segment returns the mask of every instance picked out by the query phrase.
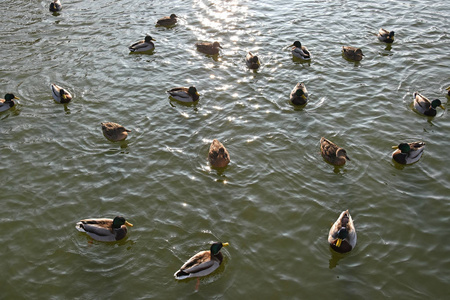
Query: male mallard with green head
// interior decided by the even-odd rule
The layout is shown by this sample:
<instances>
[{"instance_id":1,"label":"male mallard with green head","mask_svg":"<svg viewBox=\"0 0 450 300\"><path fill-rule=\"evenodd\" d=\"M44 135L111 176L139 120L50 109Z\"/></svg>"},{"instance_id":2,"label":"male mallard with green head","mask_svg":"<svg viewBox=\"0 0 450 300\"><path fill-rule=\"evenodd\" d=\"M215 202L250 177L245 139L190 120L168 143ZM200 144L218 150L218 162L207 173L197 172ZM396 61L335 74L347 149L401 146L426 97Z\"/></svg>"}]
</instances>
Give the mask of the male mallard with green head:
<instances>
[{"instance_id":1,"label":"male mallard with green head","mask_svg":"<svg viewBox=\"0 0 450 300\"><path fill-rule=\"evenodd\" d=\"M390 32L382 28L380 28L377 36L380 41L387 43L393 43L394 41L394 31L390 31Z\"/></svg>"},{"instance_id":2,"label":"male mallard with green head","mask_svg":"<svg viewBox=\"0 0 450 300\"><path fill-rule=\"evenodd\" d=\"M101 123L103 133L106 138L111 141L121 141L126 139L128 135L128 133L132 131L125 128L125 127L119 124L112 122L105 122Z\"/></svg>"},{"instance_id":3,"label":"male mallard with green head","mask_svg":"<svg viewBox=\"0 0 450 300\"><path fill-rule=\"evenodd\" d=\"M61 0L55 0L50 4L49 9L52 12L58 12L62 10L62 5L60 1Z\"/></svg>"},{"instance_id":4,"label":"male mallard with green head","mask_svg":"<svg viewBox=\"0 0 450 300\"><path fill-rule=\"evenodd\" d=\"M246 63L249 69L257 70L260 66L260 61L258 57L259 56L254 55L250 52L248 52L248 53L246 56Z\"/></svg>"},{"instance_id":5,"label":"male mallard with green head","mask_svg":"<svg viewBox=\"0 0 450 300\"><path fill-rule=\"evenodd\" d=\"M52 91L52 95L55 101L59 103L64 103L62 104L69 103L72 99L72 95L65 89L55 84L52 84L51 87Z\"/></svg>"},{"instance_id":6,"label":"male mallard with green head","mask_svg":"<svg viewBox=\"0 0 450 300\"><path fill-rule=\"evenodd\" d=\"M131 52L145 52L153 50L155 47L154 43L151 41L156 41L151 36L147 35L144 39L137 42L128 47Z\"/></svg>"},{"instance_id":7,"label":"male mallard with green head","mask_svg":"<svg viewBox=\"0 0 450 300\"><path fill-rule=\"evenodd\" d=\"M98 241L117 241L122 239L126 236L127 232L127 226L132 227L134 226L125 220L125 217L117 216L113 219L85 219L80 221L76 223L76 229L81 232L85 232L94 239Z\"/></svg>"},{"instance_id":8,"label":"male mallard with green head","mask_svg":"<svg viewBox=\"0 0 450 300\"><path fill-rule=\"evenodd\" d=\"M293 89L290 94L290 100L292 104L297 105L304 105L307 103L308 99L308 93L306 88L303 82L301 83L299 82Z\"/></svg>"},{"instance_id":9,"label":"male mallard with green head","mask_svg":"<svg viewBox=\"0 0 450 300\"><path fill-rule=\"evenodd\" d=\"M213 167L220 168L225 167L229 164L230 160L230 157L228 152L224 145L216 139L214 139L210 146L210 147L208 155L208 159L210 163Z\"/></svg>"},{"instance_id":10,"label":"male mallard with green head","mask_svg":"<svg viewBox=\"0 0 450 300\"><path fill-rule=\"evenodd\" d=\"M178 87L167 91L171 98L183 102L195 102L199 100L200 95L197 90L195 86L190 86L192 87Z\"/></svg>"},{"instance_id":11,"label":"male mallard with green head","mask_svg":"<svg viewBox=\"0 0 450 300\"><path fill-rule=\"evenodd\" d=\"M344 57L345 57L350 60L359 61L361 61L364 55L363 54L361 49L356 47L348 46L343 46L342 50Z\"/></svg>"},{"instance_id":12,"label":"male mallard with green head","mask_svg":"<svg viewBox=\"0 0 450 300\"><path fill-rule=\"evenodd\" d=\"M341 253L345 253L350 251L355 248L357 240L356 230L355 229L352 218L348 210L342 212L336 221L330 229L328 237L328 241L331 248L337 252Z\"/></svg>"},{"instance_id":13,"label":"male mallard with green head","mask_svg":"<svg viewBox=\"0 0 450 300\"><path fill-rule=\"evenodd\" d=\"M8 93L5 95L5 99L0 99L0 112L6 111L7 110L11 108L16 104L14 100L13 102L14 99L19 99L14 94Z\"/></svg>"},{"instance_id":14,"label":"male mallard with green head","mask_svg":"<svg viewBox=\"0 0 450 300\"><path fill-rule=\"evenodd\" d=\"M327 162L336 166L343 166L346 162L348 159L350 162L350 158L347 155L346 150L337 146L337 145L323 137L322 137L320 141L321 154L322 156Z\"/></svg>"},{"instance_id":15,"label":"male mallard with green head","mask_svg":"<svg viewBox=\"0 0 450 300\"><path fill-rule=\"evenodd\" d=\"M418 161L421 157L424 151L425 143L420 141L416 142L408 143L401 143L397 146L394 146L391 148L396 149L392 154L392 157L397 163L406 165L407 164L412 164Z\"/></svg>"},{"instance_id":16,"label":"male mallard with green head","mask_svg":"<svg viewBox=\"0 0 450 300\"><path fill-rule=\"evenodd\" d=\"M165 26L167 27L175 25L177 22L177 16L174 14L169 15L171 16L166 16L157 20L157 26Z\"/></svg>"},{"instance_id":17,"label":"male mallard with green head","mask_svg":"<svg viewBox=\"0 0 450 300\"><path fill-rule=\"evenodd\" d=\"M300 41L296 41L289 47L293 47L291 51L293 56L297 58L305 60L309 60L311 59L311 55L309 51L306 47L302 45Z\"/></svg>"},{"instance_id":18,"label":"male mallard with green head","mask_svg":"<svg viewBox=\"0 0 450 300\"><path fill-rule=\"evenodd\" d=\"M217 55L222 48L219 42L216 41L212 43L210 42L200 42L196 43L196 46L197 50L205 54L212 55Z\"/></svg>"},{"instance_id":19,"label":"male mallard with green head","mask_svg":"<svg viewBox=\"0 0 450 300\"><path fill-rule=\"evenodd\" d=\"M431 101L429 99L417 92L415 92L413 96L414 98L414 109L421 114L428 116L434 117L437 114L436 107L441 107L439 108L445 109L440 100L438 99Z\"/></svg>"}]
</instances>

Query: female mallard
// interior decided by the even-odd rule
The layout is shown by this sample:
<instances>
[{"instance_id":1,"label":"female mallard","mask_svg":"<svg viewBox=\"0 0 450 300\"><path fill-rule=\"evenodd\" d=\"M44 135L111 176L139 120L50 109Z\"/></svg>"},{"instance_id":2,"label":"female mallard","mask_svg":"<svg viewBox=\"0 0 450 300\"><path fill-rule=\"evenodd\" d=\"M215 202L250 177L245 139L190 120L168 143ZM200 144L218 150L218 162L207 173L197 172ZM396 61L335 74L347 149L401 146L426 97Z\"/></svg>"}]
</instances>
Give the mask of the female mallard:
<instances>
[{"instance_id":1,"label":"female mallard","mask_svg":"<svg viewBox=\"0 0 450 300\"><path fill-rule=\"evenodd\" d=\"M350 161L350 159L347 155L346 150L337 146L337 145L330 141L322 137L320 141L321 154L324 159L329 163L338 166L342 166L346 163L346 159Z\"/></svg>"},{"instance_id":2,"label":"female mallard","mask_svg":"<svg viewBox=\"0 0 450 300\"><path fill-rule=\"evenodd\" d=\"M210 42L200 42L196 43L197 50L205 54L212 55L217 55L222 48L219 42L216 41L212 43Z\"/></svg>"},{"instance_id":3,"label":"female mallard","mask_svg":"<svg viewBox=\"0 0 450 300\"><path fill-rule=\"evenodd\" d=\"M81 232L85 232L94 239L98 241L117 241L122 239L126 236L127 232L127 227L125 226L133 227L133 225L125 220L125 217L117 216L113 219L86 219L79 221L76 225L76 229Z\"/></svg>"},{"instance_id":4,"label":"female mallard","mask_svg":"<svg viewBox=\"0 0 450 300\"><path fill-rule=\"evenodd\" d=\"M172 26L176 24L177 22L177 16L174 14L169 15L171 16L166 16L157 20L157 25L160 26Z\"/></svg>"},{"instance_id":5,"label":"female mallard","mask_svg":"<svg viewBox=\"0 0 450 300\"><path fill-rule=\"evenodd\" d=\"M416 162L420 159L422 155L424 150L425 144L424 142L418 141L419 142L405 143L400 143L398 146L394 146L391 148L396 149L392 154L392 157L397 163L402 164L412 164Z\"/></svg>"},{"instance_id":6,"label":"female mallard","mask_svg":"<svg viewBox=\"0 0 450 300\"><path fill-rule=\"evenodd\" d=\"M297 58L305 60L307 60L311 59L311 57L310 53L307 48L300 43L300 41L296 41L289 47L292 47L292 55Z\"/></svg>"},{"instance_id":7,"label":"female mallard","mask_svg":"<svg viewBox=\"0 0 450 300\"><path fill-rule=\"evenodd\" d=\"M295 105L304 105L307 103L308 99L308 93L306 88L304 84L299 82L293 89L290 94L290 101Z\"/></svg>"},{"instance_id":8,"label":"female mallard","mask_svg":"<svg viewBox=\"0 0 450 300\"><path fill-rule=\"evenodd\" d=\"M227 150L222 143L221 143L216 139L214 139L210 146L208 157L208 159L210 163L213 167L220 168L225 167L229 164L230 160L230 158L229 154Z\"/></svg>"},{"instance_id":9,"label":"female mallard","mask_svg":"<svg viewBox=\"0 0 450 300\"><path fill-rule=\"evenodd\" d=\"M248 52L248 53L246 56L246 63L249 69L253 69L255 70L259 68L260 66L260 61L258 57L259 56L254 55L250 52Z\"/></svg>"},{"instance_id":10,"label":"female mallard","mask_svg":"<svg viewBox=\"0 0 450 300\"><path fill-rule=\"evenodd\" d=\"M363 54L361 49L359 48L354 47L350 46L343 46L342 50L344 55L347 59L357 61L361 61L364 55Z\"/></svg>"},{"instance_id":11,"label":"female mallard","mask_svg":"<svg viewBox=\"0 0 450 300\"><path fill-rule=\"evenodd\" d=\"M350 215L348 210L342 212L336 221L332 226L329 232L328 241L332 249L340 253L345 253L351 251L356 246L357 238L356 232L351 215Z\"/></svg>"},{"instance_id":12,"label":"female mallard","mask_svg":"<svg viewBox=\"0 0 450 300\"><path fill-rule=\"evenodd\" d=\"M151 41L156 41L151 36L147 35L144 40L141 40L129 46L129 50L132 52L144 52L153 50L155 47L154 43Z\"/></svg>"},{"instance_id":13,"label":"female mallard","mask_svg":"<svg viewBox=\"0 0 450 300\"><path fill-rule=\"evenodd\" d=\"M377 36L378 38L381 42L390 43L394 42L394 31L390 31L390 32L382 28L380 28Z\"/></svg>"},{"instance_id":14,"label":"female mallard","mask_svg":"<svg viewBox=\"0 0 450 300\"><path fill-rule=\"evenodd\" d=\"M5 95L5 99L0 99L0 112L6 111L7 110L11 108L16 104L14 100L13 102L13 99L19 99L14 94L8 93Z\"/></svg>"},{"instance_id":15,"label":"female mallard","mask_svg":"<svg viewBox=\"0 0 450 300\"><path fill-rule=\"evenodd\" d=\"M195 102L199 100L199 96L200 96L195 87L196 86L194 86L188 87L178 87L167 91L172 98L179 101L184 102Z\"/></svg>"},{"instance_id":16,"label":"female mallard","mask_svg":"<svg viewBox=\"0 0 450 300\"><path fill-rule=\"evenodd\" d=\"M112 141L121 141L126 139L128 135L128 132L132 132L124 127L123 126L113 122L104 122L100 124L102 125L102 131L105 137L108 139Z\"/></svg>"},{"instance_id":17,"label":"female mallard","mask_svg":"<svg viewBox=\"0 0 450 300\"><path fill-rule=\"evenodd\" d=\"M429 99L417 92L413 93L414 99L414 106L415 110L421 114L428 116L436 116L437 112L436 111L436 107L441 107L439 108L445 109L440 100L438 99L431 101Z\"/></svg>"},{"instance_id":18,"label":"female mallard","mask_svg":"<svg viewBox=\"0 0 450 300\"><path fill-rule=\"evenodd\" d=\"M52 95L55 101L59 103L68 103L72 100L72 96L68 91L61 87L55 84L52 84L51 87L52 91Z\"/></svg>"},{"instance_id":19,"label":"female mallard","mask_svg":"<svg viewBox=\"0 0 450 300\"><path fill-rule=\"evenodd\" d=\"M60 1L61 0L55 0L50 4L49 9L52 12L58 12L62 10L62 5Z\"/></svg>"}]
</instances>

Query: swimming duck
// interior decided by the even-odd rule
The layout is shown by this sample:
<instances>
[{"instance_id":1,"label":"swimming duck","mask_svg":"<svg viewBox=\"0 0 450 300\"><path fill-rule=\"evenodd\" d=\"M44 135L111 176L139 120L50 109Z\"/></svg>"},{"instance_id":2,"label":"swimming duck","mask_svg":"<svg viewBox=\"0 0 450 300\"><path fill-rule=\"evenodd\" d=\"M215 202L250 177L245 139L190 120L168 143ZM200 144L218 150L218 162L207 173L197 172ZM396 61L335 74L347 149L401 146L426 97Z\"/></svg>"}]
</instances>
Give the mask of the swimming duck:
<instances>
[{"instance_id":1,"label":"swimming duck","mask_svg":"<svg viewBox=\"0 0 450 300\"><path fill-rule=\"evenodd\" d=\"M68 91L61 87L55 84L52 84L51 87L52 91L52 95L55 101L59 103L68 103L72 100L72 96Z\"/></svg>"},{"instance_id":2,"label":"swimming duck","mask_svg":"<svg viewBox=\"0 0 450 300\"><path fill-rule=\"evenodd\" d=\"M62 10L62 5L60 1L61 0L55 0L50 4L49 9L52 12L58 12Z\"/></svg>"},{"instance_id":3,"label":"swimming duck","mask_svg":"<svg viewBox=\"0 0 450 300\"><path fill-rule=\"evenodd\" d=\"M214 139L210 146L208 157L208 159L210 163L213 167L219 168L226 167L230 161L230 157L228 152L227 150L222 143L221 143L216 139Z\"/></svg>"},{"instance_id":4,"label":"swimming duck","mask_svg":"<svg viewBox=\"0 0 450 300\"><path fill-rule=\"evenodd\" d=\"M348 59L357 61L361 61L364 55L363 54L361 49L359 48L348 46L343 46L342 50L345 57Z\"/></svg>"},{"instance_id":5,"label":"swimming duck","mask_svg":"<svg viewBox=\"0 0 450 300\"><path fill-rule=\"evenodd\" d=\"M6 111L7 110L11 108L16 104L14 100L13 102L13 99L19 99L14 94L8 93L5 95L5 99L0 99L0 112Z\"/></svg>"},{"instance_id":6,"label":"swimming duck","mask_svg":"<svg viewBox=\"0 0 450 300\"><path fill-rule=\"evenodd\" d=\"M447 95L450 96L450 86L446 88L447 92Z\"/></svg>"},{"instance_id":7,"label":"swimming duck","mask_svg":"<svg viewBox=\"0 0 450 300\"><path fill-rule=\"evenodd\" d=\"M392 157L397 163L402 164L412 164L416 162L420 159L422 155L424 150L425 144L424 142L418 141L419 142L405 143L400 143L398 146L394 146L391 148L396 149L392 154Z\"/></svg>"},{"instance_id":8,"label":"swimming duck","mask_svg":"<svg viewBox=\"0 0 450 300\"><path fill-rule=\"evenodd\" d=\"M176 100L183 102L195 102L199 100L199 96L200 96L195 87L196 86L192 86L190 87L178 87L167 91L168 94L169 92L170 97L174 98Z\"/></svg>"},{"instance_id":9,"label":"swimming duck","mask_svg":"<svg viewBox=\"0 0 450 300\"><path fill-rule=\"evenodd\" d=\"M112 141L121 141L126 139L128 135L128 132L132 132L124 127L123 126L113 122L104 122L100 124L102 125L102 131L105 137L108 139Z\"/></svg>"},{"instance_id":10,"label":"swimming duck","mask_svg":"<svg viewBox=\"0 0 450 300\"><path fill-rule=\"evenodd\" d=\"M292 55L297 58L305 60L307 60L311 59L311 57L310 53L306 47L301 45L300 41L296 41L289 47L292 47Z\"/></svg>"},{"instance_id":11,"label":"swimming duck","mask_svg":"<svg viewBox=\"0 0 450 300\"><path fill-rule=\"evenodd\" d=\"M196 43L197 50L205 54L212 55L217 55L222 48L219 42L216 41L212 43L210 42L200 42Z\"/></svg>"},{"instance_id":12,"label":"swimming duck","mask_svg":"<svg viewBox=\"0 0 450 300\"><path fill-rule=\"evenodd\" d=\"M76 223L76 229L81 232L85 232L94 239L98 241L117 241L122 239L126 236L127 232L127 226L132 227L134 226L125 220L125 217L117 216L113 219L85 219L80 221Z\"/></svg>"},{"instance_id":13,"label":"swimming duck","mask_svg":"<svg viewBox=\"0 0 450 300\"><path fill-rule=\"evenodd\" d=\"M293 89L290 94L290 101L295 105L304 105L307 103L308 99L308 93L306 88L304 84L299 82Z\"/></svg>"},{"instance_id":14,"label":"swimming duck","mask_svg":"<svg viewBox=\"0 0 450 300\"><path fill-rule=\"evenodd\" d=\"M248 67L248 68L256 70L257 69L260 67L260 61L258 57L259 56L254 55L250 52L248 52L248 53L246 56L246 63Z\"/></svg>"},{"instance_id":15,"label":"swimming duck","mask_svg":"<svg viewBox=\"0 0 450 300\"><path fill-rule=\"evenodd\" d=\"M346 163L346 159L350 161L350 159L347 155L346 150L337 146L337 145L323 137L322 137L320 141L321 154L322 156L327 162L336 166L342 166Z\"/></svg>"},{"instance_id":16,"label":"swimming duck","mask_svg":"<svg viewBox=\"0 0 450 300\"><path fill-rule=\"evenodd\" d=\"M380 28L377 36L379 40L386 43L390 43L394 42L394 31L390 31L390 32L382 28Z\"/></svg>"},{"instance_id":17,"label":"swimming duck","mask_svg":"<svg viewBox=\"0 0 450 300\"><path fill-rule=\"evenodd\" d=\"M428 116L436 116L437 112L436 111L436 107L441 107L439 108L445 109L440 100L438 99L431 101L429 99L417 92L416 91L413 95L414 99L414 106L415 110L421 114Z\"/></svg>"},{"instance_id":18,"label":"swimming duck","mask_svg":"<svg viewBox=\"0 0 450 300\"><path fill-rule=\"evenodd\" d=\"M157 25L162 26L172 26L176 24L177 22L177 16L174 14L169 15L171 16L166 16L162 18L161 18L157 21Z\"/></svg>"},{"instance_id":19,"label":"swimming duck","mask_svg":"<svg viewBox=\"0 0 450 300\"><path fill-rule=\"evenodd\" d=\"M348 210L342 212L336 221L330 229L328 237L328 241L331 248L337 252L341 253L345 253L350 251L355 248L357 240L356 230L355 229L352 218Z\"/></svg>"},{"instance_id":20,"label":"swimming duck","mask_svg":"<svg viewBox=\"0 0 450 300\"><path fill-rule=\"evenodd\" d=\"M151 36L147 35L144 40L141 40L129 46L129 50L132 52L144 52L153 50L155 47L154 43L151 41L156 41Z\"/></svg>"}]
</instances>

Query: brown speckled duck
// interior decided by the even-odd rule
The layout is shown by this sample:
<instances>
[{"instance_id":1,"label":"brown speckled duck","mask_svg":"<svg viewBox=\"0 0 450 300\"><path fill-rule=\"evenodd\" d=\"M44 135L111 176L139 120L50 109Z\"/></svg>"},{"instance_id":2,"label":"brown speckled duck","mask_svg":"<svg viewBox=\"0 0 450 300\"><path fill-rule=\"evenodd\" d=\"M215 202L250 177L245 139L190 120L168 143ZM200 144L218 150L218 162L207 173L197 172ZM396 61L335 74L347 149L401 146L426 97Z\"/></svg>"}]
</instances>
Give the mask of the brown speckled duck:
<instances>
[{"instance_id":1,"label":"brown speckled duck","mask_svg":"<svg viewBox=\"0 0 450 300\"><path fill-rule=\"evenodd\" d=\"M216 41L212 43L210 42L200 42L196 43L197 50L205 54L212 55L217 55L222 48L219 42Z\"/></svg>"},{"instance_id":2,"label":"brown speckled duck","mask_svg":"<svg viewBox=\"0 0 450 300\"><path fill-rule=\"evenodd\" d=\"M214 139L210 146L208 157L208 159L210 163L213 167L220 168L225 167L229 164L230 160L230 158L229 154L227 150L222 143L221 143L216 139Z\"/></svg>"},{"instance_id":3,"label":"brown speckled duck","mask_svg":"<svg viewBox=\"0 0 450 300\"><path fill-rule=\"evenodd\" d=\"M113 122L104 122L100 124L102 125L102 131L104 135L108 140L115 141L121 141L126 139L128 135L128 132L132 132L124 127L123 126Z\"/></svg>"},{"instance_id":4,"label":"brown speckled duck","mask_svg":"<svg viewBox=\"0 0 450 300\"><path fill-rule=\"evenodd\" d=\"M171 16L166 16L157 20L157 26L167 26L165 27L174 26L177 22L177 16L174 14L169 15Z\"/></svg>"},{"instance_id":5,"label":"brown speckled duck","mask_svg":"<svg viewBox=\"0 0 450 300\"><path fill-rule=\"evenodd\" d=\"M352 218L348 210L342 212L336 221L330 229L328 237L328 241L331 248L337 252L341 253L345 253L350 251L355 248L357 240L356 230L355 229Z\"/></svg>"},{"instance_id":6,"label":"brown speckled duck","mask_svg":"<svg viewBox=\"0 0 450 300\"><path fill-rule=\"evenodd\" d=\"M76 229L81 232L85 232L94 239L98 241L104 241L108 242L121 240L126 236L127 232L127 226L132 227L134 226L125 220L125 217L117 216L113 219L108 219L104 218L98 219L86 219L79 221L76 225Z\"/></svg>"},{"instance_id":7,"label":"brown speckled duck","mask_svg":"<svg viewBox=\"0 0 450 300\"><path fill-rule=\"evenodd\" d=\"M361 61L364 55L363 54L361 49L359 48L354 47L350 46L343 46L342 50L343 54L347 59L357 61Z\"/></svg>"},{"instance_id":8,"label":"brown speckled duck","mask_svg":"<svg viewBox=\"0 0 450 300\"><path fill-rule=\"evenodd\" d=\"M346 159L350 161L350 159L347 155L346 150L337 146L337 145L323 137L322 137L320 141L321 154L322 156L327 162L336 166L342 166L346 163Z\"/></svg>"}]
</instances>

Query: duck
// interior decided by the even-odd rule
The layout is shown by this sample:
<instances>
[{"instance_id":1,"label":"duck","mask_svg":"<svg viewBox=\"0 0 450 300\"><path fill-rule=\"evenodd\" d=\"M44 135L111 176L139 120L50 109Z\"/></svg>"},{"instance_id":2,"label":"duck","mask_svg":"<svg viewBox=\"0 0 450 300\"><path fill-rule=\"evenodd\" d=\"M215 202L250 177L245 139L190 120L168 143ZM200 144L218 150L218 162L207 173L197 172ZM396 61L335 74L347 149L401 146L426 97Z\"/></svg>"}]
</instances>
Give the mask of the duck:
<instances>
[{"instance_id":1,"label":"duck","mask_svg":"<svg viewBox=\"0 0 450 300\"><path fill-rule=\"evenodd\" d=\"M69 103L72 99L72 95L65 89L55 84L52 84L51 87L52 91L52 95L55 101L59 103L64 103L62 104Z\"/></svg>"},{"instance_id":2,"label":"duck","mask_svg":"<svg viewBox=\"0 0 450 300\"><path fill-rule=\"evenodd\" d=\"M209 152L208 155L208 159L211 165L216 168L221 168L225 167L229 164L230 160L230 156L227 150L223 144L216 139L214 139L210 146Z\"/></svg>"},{"instance_id":3,"label":"duck","mask_svg":"<svg viewBox=\"0 0 450 300\"><path fill-rule=\"evenodd\" d=\"M450 86L446 88L447 92L447 95L450 96Z\"/></svg>"},{"instance_id":4,"label":"duck","mask_svg":"<svg viewBox=\"0 0 450 300\"><path fill-rule=\"evenodd\" d=\"M132 52L144 52L153 50L155 47L154 43L151 41L157 41L154 39L149 35L148 35L143 39L145 40L141 40L129 46L129 50Z\"/></svg>"},{"instance_id":5,"label":"duck","mask_svg":"<svg viewBox=\"0 0 450 300\"><path fill-rule=\"evenodd\" d=\"M258 57L259 56L254 55L250 52L248 52L248 53L246 56L246 63L249 69L257 70L260 66L260 61Z\"/></svg>"},{"instance_id":6,"label":"duck","mask_svg":"<svg viewBox=\"0 0 450 300\"><path fill-rule=\"evenodd\" d=\"M382 42L389 43L393 43L394 41L394 31L389 31L382 28L380 28L377 36L380 41Z\"/></svg>"},{"instance_id":7,"label":"duck","mask_svg":"<svg viewBox=\"0 0 450 300\"><path fill-rule=\"evenodd\" d=\"M335 251L339 253L346 253L350 251L355 248L357 240L357 236L355 228L353 222L352 218L348 210L344 210L340 215L336 221L330 229L328 237L328 241L331 248Z\"/></svg>"},{"instance_id":8,"label":"duck","mask_svg":"<svg viewBox=\"0 0 450 300\"><path fill-rule=\"evenodd\" d=\"M192 87L177 87L167 91L172 98L179 101L184 102L195 102L199 100L200 95L197 90L195 86L190 86Z\"/></svg>"},{"instance_id":9,"label":"duck","mask_svg":"<svg viewBox=\"0 0 450 300\"><path fill-rule=\"evenodd\" d=\"M119 124L112 122L102 122L101 124L103 133L106 138L111 141L122 141L126 139L128 135L128 133L132 131L125 128L125 127Z\"/></svg>"},{"instance_id":10,"label":"duck","mask_svg":"<svg viewBox=\"0 0 450 300\"><path fill-rule=\"evenodd\" d=\"M8 93L6 94L5 95L5 99L0 99L0 112L2 112L8 110L16 105L14 99L18 99L16 100L20 99L13 94L9 93Z\"/></svg>"},{"instance_id":11,"label":"duck","mask_svg":"<svg viewBox=\"0 0 450 300\"><path fill-rule=\"evenodd\" d=\"M420 159L424 151L425 143L421 141L406 143L401 143L397 146L394 146L391 148L396 149L392 154L393 160L400 164L406 165L415 163Z\"/></svg>"},{"instance_id":12,"label":"duck","mask_svg":"<svg viewBox=\"0 0 450 300\"><path fill-rule=\"evenodd\" d=\"M290 101L295 105L304 105L307 103L308 99L308 93L306 88L303 82L299 82L293 89L290 94Z\"/></svg>"},{"instance_id":13,"label":"duck","mask_svg":"<svg viewBox=\"0 0 450 300\"><path fill-rule=\"evenodd\" d=\"M58 12L62 10L62 5L60 1L61 0L54 0L51 4L50 2L49 10L52 12Z\"/></svg>"},{"instance_id":14,"label":"duck","mask_svg":"<svg viewBox=\"0 0 450 300\"><path fill-rule=\"evenodd\" d=\"M292 47L292 55L297 58L305 60L310 60L311 58L311 56L309 51L304 45L303 47L300 41L295 41L290 47Z\"/></svg>"},{"instance_id":15,"label":"duck","mask_svg":"<svg viewBox=\"0 0 450 300\"><path fill-rule=\"evenodd\" d=\"M434 117L437 114L436 107L441 107L439 108L445 109L440 100L438 99L431 101L429 99L422 95L418 92L414 92L413 96L414 98L414 109L422 115Z\"/></svg>"},{"instance_id":16,"label":"duck","mask_svg":"<svg viewBox=\"0 0 450 300\"><path fill-rule=\"evenodd\" d=\"M212 55L217 55L222 48L219 42L216 41L212 43L210 42L200 42L196 43L197 50L205 54Z\"/></svg>"},{"instance_id":17,"label":"duck","mask_svg":"<svg viewBox=\"0 0 450 300\"><path fill-rule=\"evenodd\" d=\"M176 24L177 22L177 16L174 14L169 15L171 16L166 16L157 20L157 26L172 26Z\"/></svg>"},{"instance_id":18,"label":"duck","mask_svg":"<svg viewBox=\"0 0 450 300\"><path fill-rule=\"evenodd\" d=\"M344 55L347 59L357 61L361 61L364 55L363 54L361 49L356 47L348 46L343 46L342 50Z\"/></svg>"},{"instance_id":19,"label":"duck","mask_svg":"<svg viewBox=\"0 0 450 300\"><path fill-rule=\"evenodd\" d=\"M347 155L346 150L337 146L337 145L323 137L322 137L320 141L321 154L324 159L329 163L336 166L341 166L345 165L346 161L350 161L350 159Z\"/></svg>"},{"instance_id":20,"label":"duck","mask_svg":"<svg viewBox=\"0 0 450 300\"><path fill-rule=\"evenodd\" d=\"M125 220L125 218L121 216L117 216L113 219L103 218L86 219L82 220L76 223L76 228L78 231L87 233L89 236L98 241L103 241L107 242L118 241L122 239L126 236L127 232L127 226L132 227L134 225Z\"/></svg>"}]
</instances>

